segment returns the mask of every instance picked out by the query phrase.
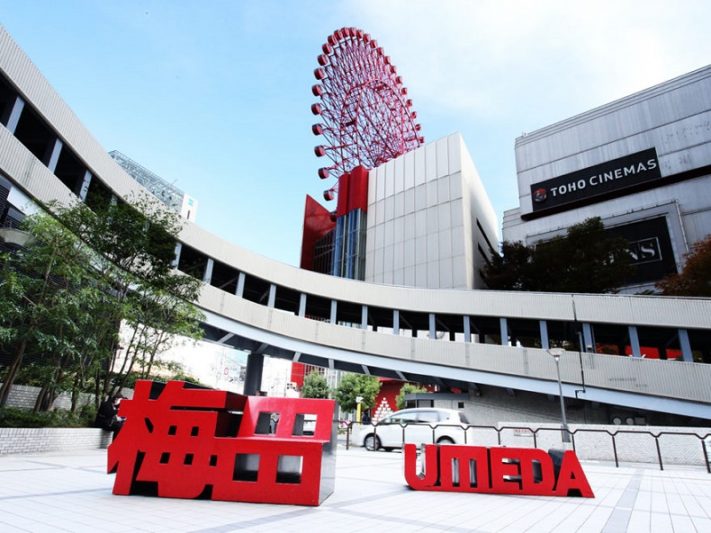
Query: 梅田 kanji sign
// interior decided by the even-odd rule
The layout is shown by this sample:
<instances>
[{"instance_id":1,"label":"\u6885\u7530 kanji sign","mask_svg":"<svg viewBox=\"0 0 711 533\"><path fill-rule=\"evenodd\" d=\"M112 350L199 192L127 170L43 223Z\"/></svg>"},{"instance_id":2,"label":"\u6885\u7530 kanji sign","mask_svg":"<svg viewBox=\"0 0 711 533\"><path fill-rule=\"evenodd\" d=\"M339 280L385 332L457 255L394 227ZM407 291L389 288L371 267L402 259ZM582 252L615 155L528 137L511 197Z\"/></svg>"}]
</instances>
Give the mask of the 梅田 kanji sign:
<instances>
[{"instance_id":1,"label":"\u6885\u7530 kanji sign","mask_svg":"<svg viewBox=\"0 0 711 533\"><path fill-rule=\"evenodd\" d=\"M318 505L334 491L335 433L333 423L335 402L331 400L249 397L228 392L194 387L184 382L174 381L164 384L148 381L137 381L133 399L121 402L119 413L127 421L108 451L108 472L116 472L113 494L151 494L163 497L190 498L304 505Z\"/></svg>"}]
</instances>

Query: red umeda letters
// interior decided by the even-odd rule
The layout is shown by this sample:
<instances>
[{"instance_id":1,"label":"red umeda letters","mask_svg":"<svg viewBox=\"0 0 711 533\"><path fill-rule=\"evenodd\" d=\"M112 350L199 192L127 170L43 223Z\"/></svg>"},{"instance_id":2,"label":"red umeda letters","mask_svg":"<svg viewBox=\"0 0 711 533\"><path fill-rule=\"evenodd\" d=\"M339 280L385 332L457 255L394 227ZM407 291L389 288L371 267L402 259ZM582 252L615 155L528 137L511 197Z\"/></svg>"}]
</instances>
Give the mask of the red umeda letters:
<instances>
[{"instance_id":1,"label":"red umeda letters","mask_svg":"<svg viewBox=\"0 0 711 533\"><path fill-rule=\"evenodd\" d=\"M415 490L439 490L435 488L439 483L439 446L427 446L423 455L423 465L424 475L420 475L417 471L417 446L414 444L405 444L404 453L405 477L408 485Z\"/></svg>"},{"instance_id":2,"label":"red umeda letters","mask_svg":"<svg viewBox=\"0 0 711 533\"><path fill-rule=\"evenodd\" d=\"M573 451L566 451L563 456L561 467L556 484L555 493L560 496L568 496L577 491L581 497L594 498L594 494L584 473L576 455Z\"/></svg>"},{"instance_id":3,"label":"red umeda letters","mask_svg":"<svg viewBox=\"0 0 711 533\"><path fill-rule=\"evenodd\" d=\"M419 490L557 496L579 495L592 498L594 495L575 453L567 450L563 456L560 472L557 481L551 456L541 449L447 445L425 445L422 459L424 475L417 473L417 447L413 444L406 444L404 451L406 481L411 488Z\"/></svg>"}]
</instances>

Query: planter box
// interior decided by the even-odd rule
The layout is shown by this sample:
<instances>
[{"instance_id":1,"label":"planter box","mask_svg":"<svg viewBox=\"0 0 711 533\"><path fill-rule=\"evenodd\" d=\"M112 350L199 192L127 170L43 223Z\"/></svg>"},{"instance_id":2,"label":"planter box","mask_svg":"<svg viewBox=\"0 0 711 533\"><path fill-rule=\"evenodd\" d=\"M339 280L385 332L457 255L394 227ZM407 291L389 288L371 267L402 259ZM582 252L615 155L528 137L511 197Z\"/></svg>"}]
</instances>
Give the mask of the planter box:
<instances>
[{"instance_id":1,"label":"planter box","mask_svg":"<svg viewBox=\"0 0 711 533\"><path fill-rule=\"evenodd\" d=\"M111 442L111 433L97 428L0 428L0 455L37 453L74 450L106 448Z\"/></svg>"}]
</instances>

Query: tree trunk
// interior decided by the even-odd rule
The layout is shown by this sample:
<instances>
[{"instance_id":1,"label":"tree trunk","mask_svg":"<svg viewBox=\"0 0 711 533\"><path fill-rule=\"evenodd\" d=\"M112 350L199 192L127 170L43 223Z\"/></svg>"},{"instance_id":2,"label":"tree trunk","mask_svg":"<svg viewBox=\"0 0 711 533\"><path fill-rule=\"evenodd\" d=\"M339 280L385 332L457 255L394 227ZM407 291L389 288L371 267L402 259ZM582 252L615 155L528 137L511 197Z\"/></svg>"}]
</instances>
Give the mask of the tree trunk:
<instances>
[{"instance_id":1,"label":"tree trunk","mask_svg":"<svg viewBox=\"0 0 711 533\"><path fill-rule=\"evenodd\" d=\"M70 412L75 413L77 409L79 397L80 397L80 390L83 384L83 379L78 371L73 382L71 394L71 403Z\"/></svg>"},{"instance_id":2,"label":"tree trunk","mask_svg":"<svg viewBox=\"0 0 711 533\"><path fill-rule=\"evenodd\" d=\"M13 361L8 370L5 377L4 382L0 388L0 408L6 405L9 395L11 389L21 366L24 355L27 345L27 339L25 338L20 343L15 353Z\"/></svg>"}]
</instances>

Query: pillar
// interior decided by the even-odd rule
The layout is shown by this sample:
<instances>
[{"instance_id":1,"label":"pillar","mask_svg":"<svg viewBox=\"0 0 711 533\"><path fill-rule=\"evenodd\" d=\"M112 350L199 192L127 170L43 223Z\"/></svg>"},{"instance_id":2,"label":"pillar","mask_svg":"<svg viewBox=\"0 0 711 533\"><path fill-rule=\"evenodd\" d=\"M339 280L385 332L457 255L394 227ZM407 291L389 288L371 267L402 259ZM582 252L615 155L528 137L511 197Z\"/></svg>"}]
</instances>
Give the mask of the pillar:
<instances>
[{"instance_id":1,"label":"pillar","mask_svg":"<svg viewBox=\"0 0 711 533\"><path fill-rule=\"evenodd\" d=\"M264 358L261 354L250 353L248 354L245 378L244 389L244 395L256 395L261 387Z\"/></svg>"},{"instance_id":2,"label":"pillar","mask_svg":"<svg viewBox=\"0 0 711 533\"><path fill-rule=\"evenodd\" d=\"M503 317L499 319L500 321L500 329L501 345L506 346L508 345L508 324L506 318Z\"/></svg>"},{"instance_id":3,"label":"pillar","mask_svg":"<svg viewBox=\"0 0 711 533\"><path fill-rule=\"evenodd\" d=\"M545 320L540 320L539 323L540 331L540 335L541 345L542 349L546 350L550 348L549 338L548 334L547 323Z\"/></svg>"},{"instance_id":4,"label":"pillar","mask_svg":"<svg viewBox=\"0 0 711 533\"><path fill-rule=\"evenodd\" d=\"M8 121L6 127L14 136L20 118L25 105L24 100L18 95L9 114Z\"/></svg>"}]
</instances>

